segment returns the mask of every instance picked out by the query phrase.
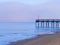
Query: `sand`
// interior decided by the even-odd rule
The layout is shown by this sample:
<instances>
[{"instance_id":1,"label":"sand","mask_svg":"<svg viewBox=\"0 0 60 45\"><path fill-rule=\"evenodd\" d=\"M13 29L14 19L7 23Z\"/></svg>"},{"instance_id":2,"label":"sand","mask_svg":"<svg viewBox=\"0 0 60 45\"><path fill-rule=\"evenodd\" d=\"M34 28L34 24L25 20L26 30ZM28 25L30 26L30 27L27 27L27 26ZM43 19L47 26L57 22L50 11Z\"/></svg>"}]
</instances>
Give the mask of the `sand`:
<instances>
[{"instance_id":1,"label":"sand","mask_svg":"<svg viewBox=\"0 0 60 45\"><path fill-rule=\"evenodd\" d=\"M55 33L57 34L53 34L47 35L38 36L35 38L22 41L12 42L8 45L60 45L60 33Z\"/></svg>"}]
</instances>

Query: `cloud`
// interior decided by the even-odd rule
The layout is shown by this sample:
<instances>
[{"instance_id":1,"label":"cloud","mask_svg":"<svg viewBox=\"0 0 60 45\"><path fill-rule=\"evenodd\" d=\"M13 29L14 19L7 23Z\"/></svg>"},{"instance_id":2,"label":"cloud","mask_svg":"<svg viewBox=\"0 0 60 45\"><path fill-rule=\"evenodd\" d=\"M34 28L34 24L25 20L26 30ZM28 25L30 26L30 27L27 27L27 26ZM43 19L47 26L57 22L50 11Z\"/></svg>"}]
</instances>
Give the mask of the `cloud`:
<instances>
[{"instance_id":1,"label":"cloud","mask_svg":"<svg viewBox=\"0 0 60 45\"><path fill-rule=\"evenodd\" d=\"M54 0L51 1L46 3L35 5L31 5L20 3L8 3L0 4L0 21L33 21L39 16L41 18L60 18L60 5L59 0L58 1Z\"/></svg>"}]
</instances>

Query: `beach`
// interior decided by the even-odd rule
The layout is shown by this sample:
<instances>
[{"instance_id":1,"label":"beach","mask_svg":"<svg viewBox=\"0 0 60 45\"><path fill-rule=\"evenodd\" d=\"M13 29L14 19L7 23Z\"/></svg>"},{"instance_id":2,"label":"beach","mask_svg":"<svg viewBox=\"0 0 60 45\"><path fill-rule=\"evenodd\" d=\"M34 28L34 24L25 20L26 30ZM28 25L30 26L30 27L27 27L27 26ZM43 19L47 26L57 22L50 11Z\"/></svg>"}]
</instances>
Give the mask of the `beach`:
<instances>
[{"instance_id":1,"label":"beach","mask_svg":"<svg viewBox=\"0 0 60 45\"><path fill-rule=\"evenodd\" d=\"M31 39L27 39L23 41L12 42L9 44L7 45L60 45L60 33L54 33L56 34L51 34L39 35L36 37Z\"/></svg>"}]
</instances>

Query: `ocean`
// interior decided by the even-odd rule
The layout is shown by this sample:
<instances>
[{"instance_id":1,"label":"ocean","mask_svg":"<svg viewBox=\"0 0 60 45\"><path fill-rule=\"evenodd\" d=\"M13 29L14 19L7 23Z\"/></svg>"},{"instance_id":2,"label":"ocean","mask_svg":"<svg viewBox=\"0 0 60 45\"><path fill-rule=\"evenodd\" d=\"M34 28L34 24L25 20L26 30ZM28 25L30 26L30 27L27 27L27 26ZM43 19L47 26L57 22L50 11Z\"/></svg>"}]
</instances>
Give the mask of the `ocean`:
<instances>
[{"instance_id":1,"label":"ocean","mask_svg":"<svg viewBox=\"0 0 60 45\"><path fill-rule=\"evenodd\" d=\"M54 30L50 28L39 28L39 29L35 27L35 22L0 22L0 45L6 45L10 43L11 42L15 42L19 40L23 40L33 38L37 36L37 35L50 34L55 34L53 33L59 30L57 29Z\"/></svg>"}]
</instances>

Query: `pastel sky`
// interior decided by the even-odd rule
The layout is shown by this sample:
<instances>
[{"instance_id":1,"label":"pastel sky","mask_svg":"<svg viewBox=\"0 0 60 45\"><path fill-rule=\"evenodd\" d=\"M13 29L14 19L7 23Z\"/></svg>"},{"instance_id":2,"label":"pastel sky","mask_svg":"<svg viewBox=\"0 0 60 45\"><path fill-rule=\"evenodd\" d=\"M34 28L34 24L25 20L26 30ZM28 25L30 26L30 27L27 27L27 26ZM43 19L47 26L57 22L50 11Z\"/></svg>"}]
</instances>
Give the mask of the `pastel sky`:
<instances>
[{"instance_id":1,"label":"pastel sky","mask_svg":"<svg viewBox=\"0 0 60 45\"><path fill-rule=\"evenodd\" d=\"M19 22L24 21L22 22L31 21L35 21L35 18L36 20L39 15L39 18L50 18L48 19L55 18L53 19L58 18L60 19L60 0L0 0L0 21L4 21L11 22L11 21L14 22Z\"/></svg>"},{"instance_id":2,"label":"pastel sky","mask_svg":"<svg viewBox=\"0 0 60 45\"><path fill-rule=\"evenodd\" d=\"M1 3L4 2L18 2L22 3L31 4L43 3L47 2L49 0L2 0L0 1Z\"/></svg>"}]
</instances>

